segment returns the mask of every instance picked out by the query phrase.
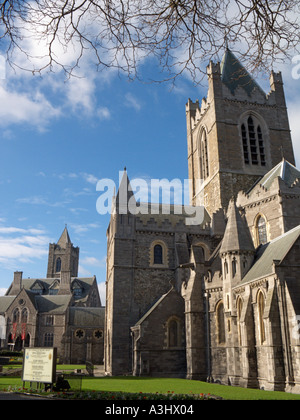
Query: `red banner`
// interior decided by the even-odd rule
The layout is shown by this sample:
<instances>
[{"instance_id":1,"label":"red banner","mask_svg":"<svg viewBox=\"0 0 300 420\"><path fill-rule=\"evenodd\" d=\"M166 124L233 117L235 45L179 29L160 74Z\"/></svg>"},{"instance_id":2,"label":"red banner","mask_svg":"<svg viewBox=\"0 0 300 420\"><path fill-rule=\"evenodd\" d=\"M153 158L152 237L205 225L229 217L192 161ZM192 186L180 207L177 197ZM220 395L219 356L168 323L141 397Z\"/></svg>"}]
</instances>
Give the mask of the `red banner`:
<instances>
[{"instance_id":1,"label":"red banner","mask_svg":"<svg viewBox=\"0 0 300 420\"><path fill-rule=\"evenodd\" d=\"M22 323L21 326L21 339L24 340L25 340L26 334L26 323Z\"/></svg>"},{"instance_id":2,"label":"red banner","mask_svg":"<svg viewBox=\"0 0 300 420\"><path fill-rule=\"evenodd\" d=\"M13 329L12 336L12 340L15 340L16 337L17 323L13 323Z\"/></svg>"}]
</instances>

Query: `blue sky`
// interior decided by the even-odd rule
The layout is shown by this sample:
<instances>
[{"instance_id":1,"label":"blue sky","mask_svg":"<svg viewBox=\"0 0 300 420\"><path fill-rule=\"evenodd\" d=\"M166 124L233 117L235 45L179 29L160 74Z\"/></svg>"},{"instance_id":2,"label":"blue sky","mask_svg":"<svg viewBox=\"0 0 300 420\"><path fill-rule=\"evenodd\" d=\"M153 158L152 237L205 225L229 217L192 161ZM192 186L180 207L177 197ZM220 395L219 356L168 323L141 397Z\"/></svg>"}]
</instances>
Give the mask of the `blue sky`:
<instances>
[{"instance_id":1,"label":"blue sky","mask_svg":"<svg viewBox=\"0 0 300 420\"><path fill-rule=\"evenodd\" d=\"M42 77L19 71L15 72L7 65L5 76L0 82L0 140L1 144L0 165L0 289L2 295L13 279L13 272L17 270L23 271L23 277L42 278L46 276L49 243L57 242L66 224L73 244L80 247L80 276L96 276L104 304L104 294L106 247L106 232L110 215L98 215L95 204L100 193L96 191L97 180L110 177L118 186L119 172L126 166L130 178L187 179L187 162L185 105L189 97L194 101L206 95L207 85L195 87L186 74L178 79L175 88L168 83L156 84L137 81L131 82L113 70L98 72L87 60L79 71L80 78L67 79L59 69L54 73L44 73ZM296 61L281 65L284 81L297 162L300 163L299 130L299 105L300 83L295 66ZM148 75L155 76L158 70L154 62L146 61L145 66ZM269 90L268 77L260 81L265 91Z\"/></svg>"}]
</instances>

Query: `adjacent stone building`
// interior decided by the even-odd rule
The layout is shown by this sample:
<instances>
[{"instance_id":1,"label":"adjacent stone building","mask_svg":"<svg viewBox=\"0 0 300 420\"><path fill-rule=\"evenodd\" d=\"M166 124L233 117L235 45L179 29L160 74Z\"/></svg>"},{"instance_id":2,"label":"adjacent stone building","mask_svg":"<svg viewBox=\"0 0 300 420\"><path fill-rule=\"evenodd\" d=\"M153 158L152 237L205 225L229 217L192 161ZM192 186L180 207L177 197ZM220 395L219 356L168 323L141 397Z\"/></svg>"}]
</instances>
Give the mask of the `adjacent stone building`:
<instances>
[{"instance_id":1,"label":"adjacent stone building","mask_svg":"<svg viewBox=\"0 0 300 420\"><path fill-rule=\"evenodd\" d=\"M25 347L56 347L60 361L66 363L84 363L88 361L95 364L103 364L104 328L104 313L105 309L101 304L96 278L78 278L79 247L74 247L70 239L67 228L65 228L60 238L56 244L50 244L49 249L47 277L34 279L30 278L23 278L23 272L15 272L13 281L5 296L0 297L0 315L3 320L3 327L1 339L1 347L19 350Z\"/></svg>"},{"instance_id":2,"label":"adjacent stone building","mask_svg":"<svg viewBox=\"0 0 300 420\"><path fill-rule=\"evenodd\" d=\"M107 280L105 332L105 370L108 375L124 374L184 377L242 386L300 392L300 338L298 324L300 313L300 276L299 272L300 228L300 172L296 169L281 74L272 72L270 76L270 92L266 94L249 74L228 48L221 63L208 65L208 93L201 103L189 100L186 107L189 178L191 182L190 198L195 210L204 211L200 224L189 223L190 214L171 206L170 215L161 211L132 213L128 205L133 196L126 170L122 182L128 191L127 202L120 200L120 191L115 198L115 207L107 232Z\"/></svg>"}]
</instances>

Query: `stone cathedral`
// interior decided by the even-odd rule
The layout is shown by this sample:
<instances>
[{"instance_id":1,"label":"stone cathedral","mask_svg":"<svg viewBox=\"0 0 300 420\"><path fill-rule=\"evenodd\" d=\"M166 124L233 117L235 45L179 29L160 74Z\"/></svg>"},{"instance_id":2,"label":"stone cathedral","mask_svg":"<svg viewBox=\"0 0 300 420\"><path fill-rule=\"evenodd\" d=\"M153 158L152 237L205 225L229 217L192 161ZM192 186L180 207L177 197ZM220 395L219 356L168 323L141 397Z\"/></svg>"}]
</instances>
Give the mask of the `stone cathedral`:
<instances>
[{"instance_id":1,"label":"stone cathedral","mask_svg":"<svg viewBox=\"0 0 300 420\"><path fill-rule=\"evenodd\" d=\"M105 370L108 375L121 375L125 374L157 376L180 377L248 387L295 392L300 392L300 286L299 256L300 246L300 172L296 168L281 74L271 71L269 92L265 93L228 48L220 63L210 63L207 68L208 86L207 96L201 102L188 100L186 107L188 171L191 182L191 205L204 208L202 224L186 224L189 215L173 211L169 214L135 214L120 212L119 193L115 197L116 211L112 214L107 233L107 262L105 332ZM125 170L122 182L126 183L130 192L130 182Z\"/></svg>"}]
</instances>

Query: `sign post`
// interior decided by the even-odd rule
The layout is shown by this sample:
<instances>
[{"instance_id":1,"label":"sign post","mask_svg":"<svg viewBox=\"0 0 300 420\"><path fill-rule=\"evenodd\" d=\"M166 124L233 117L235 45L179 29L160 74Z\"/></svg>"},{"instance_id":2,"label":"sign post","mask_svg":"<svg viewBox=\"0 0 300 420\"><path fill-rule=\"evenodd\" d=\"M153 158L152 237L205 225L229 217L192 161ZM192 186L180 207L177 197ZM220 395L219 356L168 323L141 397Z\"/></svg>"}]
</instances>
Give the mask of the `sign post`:
<instances>
[{"instance_id":1,"label":"sign post","mask_svg":"<svg viewBox=\"0 0 300 420\"><path fill-rule=\"evenodd\" d=\"M56 362L57 348L24 348L23 364L22 379L23 383L26 382L32 382L52 384L55 382L56 372Z\"/></svg>"}]
</instances>

